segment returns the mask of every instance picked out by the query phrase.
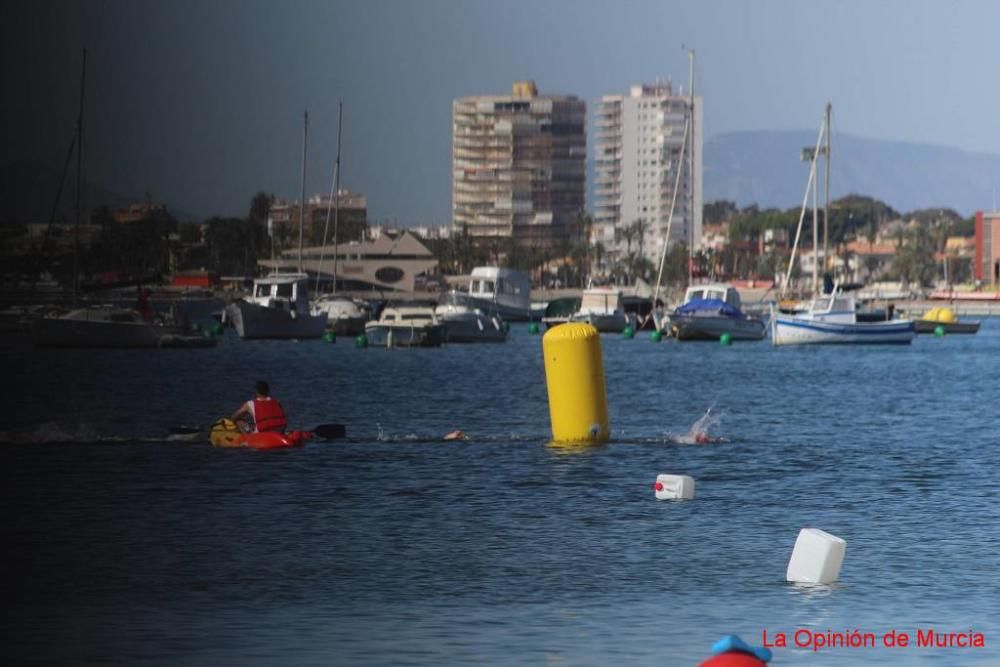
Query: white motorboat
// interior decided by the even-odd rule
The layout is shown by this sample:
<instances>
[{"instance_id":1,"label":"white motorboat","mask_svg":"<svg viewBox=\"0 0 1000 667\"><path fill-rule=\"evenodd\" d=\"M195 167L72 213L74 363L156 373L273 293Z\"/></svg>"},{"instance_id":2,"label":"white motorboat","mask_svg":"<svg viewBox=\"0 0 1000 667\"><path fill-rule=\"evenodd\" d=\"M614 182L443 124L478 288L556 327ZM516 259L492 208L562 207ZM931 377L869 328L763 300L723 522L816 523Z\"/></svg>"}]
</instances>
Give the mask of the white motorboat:
<instances>
[{"instance_id":1,"label":"white motorboat","mask_svg":"<svg viewBox=\"0 0 1000 667\"><path fill-rule=\"evenodd\" d=\"M113 306L102 305L91 307L74 309L63 315L42 317L33 322L35 345L41 347L106 348L151 348L172 345L177 341L188 337L183 326L166 323L146 321L137 310Z\"/></svg>"},{"instance_id":2,"label":"white motorboat","mask_svg":"<svg viewBox=\"0 0 1000 667\"><path fill-rule=\"evenodd\" d=\"M661 328L679 340L719 340L723 334L729 334L731 340L760 340L766 336L766 326L761 318L750 317L742 312L739 292L731 285L720 283L711 283L691 286L685 292L684 303L667 316Z\"/></svg>"},{"instance_id":3,"label":"white motorboat","mask_svg":"<svg viewBox=\"0 0 1000 667\"><path fill-rule=\"evenodd\" d=\"M378 321L368 322L365 326L365 332L369 345L385 347L433 347L440 346L444 339L444 326L437 320L433 306L400 305L384 307Z\"/></svg>"},{"instance_id":4,"label":"white motorboat","mask_svg":"<svg viewBox=\"0 0 1000 667\"><path fill-rule=\"evenodd\" d=\"M355 336L364 332L365 325L369 318L367 311L351 298L338 295L325 295L312 302L312 314L317 315L325 313L327 317L326 328L339 336Z\"/></svg>"},{"instance_id":5,"label":"white motorboat","mask_svg":"<svg viewBox=\"0 0 1000 667\"><path fill-rule=\"evenodd\" d=\"M914 322L903 319L868 322L857 321L855 299L835 288L832 293L812 299L804 312L784 313L771 304L772 341L776 345L815 344L910 344L915 334Z\"/></svg>"},{"instance_id":6,"label":"white motorboat","mask_svg":"<svg viewBox=\"0 0 1000 667\"><path fill-rule=\"evenodd\" d=\"M452 290L442 294L435 309L437 320L445 326L444 337L446 343L505 342L507 337L505 324L499 315L485 313L468 294Z\"/></svg>"},{"instance_id":7,"label":"white motorboat","mask_svg":"<svg viewBox=\"0 0 1000 667\"><path fill-rule=\"evenodd\" d=\"M622 291L613 288L601 287L585 289L582 295L580 309L570 317L570 322L583 322L591 324L600 332L620 333L628 326L634 326L634 317L624 311Z\"/></svg>"},{"instance_id":8,"label":"white motorboat","mask_svg":"<svg viewBox=\"0 0 1000 667\"><path fill-rule=\"evenodd\" d=\"M254 280L253 291L249 297L227 304L225 311L226 320L234 327L241 338L249 339L276 338L295 339L318 338L323 335L328 317L326 312L312 314L308 298L307 275L300 273L275 273L268 276Z\"/></svg>"},{"instance_id":9,"label":"white motorboat","mask_svg":"<svg viewBox=\"0 0 1000 667\"><path fill-rule=\"evenodd\" d=\"M531 300L531 282L528 274L511 269L498 267L476 267L471 271L469 293L479 309L487 313L495 313L505 321L539 321L544 314L544 306L534 307Z\"/></svg>"}]
</instances>

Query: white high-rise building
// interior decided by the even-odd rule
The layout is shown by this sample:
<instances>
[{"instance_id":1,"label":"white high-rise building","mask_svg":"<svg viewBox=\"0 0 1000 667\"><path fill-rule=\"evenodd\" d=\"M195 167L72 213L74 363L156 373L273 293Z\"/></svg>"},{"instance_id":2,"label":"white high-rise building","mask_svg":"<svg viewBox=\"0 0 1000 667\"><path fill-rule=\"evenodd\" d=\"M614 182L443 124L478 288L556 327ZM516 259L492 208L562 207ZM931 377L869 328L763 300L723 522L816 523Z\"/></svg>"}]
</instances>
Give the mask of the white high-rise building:
<instances>
[{"instance_id":1,"label":"white high-rise building","mask_svg":"<svg viewBox=\"0 0 1000 667\"><path fill-rule=\"evenodd\" d=\"M673 93L671 83L650 85L633 85L628 96L612 95L602 97L596 112L595 194L594 219L591 241L604 245L606 255L597 269L605 271L616 262L625 258L631 245L632 253L640 251L654 266L658 263L666 237L675 183L679 183L670 232L670 245L682 241L695 249L700 244L702 232L703 187L702 168L702 97L694 96L693 112L690 97ZM694 115L688 143L681 158L686 122ZM640 220L645 230L641 240L635 230Z\"/></svg>"}]
</instances>

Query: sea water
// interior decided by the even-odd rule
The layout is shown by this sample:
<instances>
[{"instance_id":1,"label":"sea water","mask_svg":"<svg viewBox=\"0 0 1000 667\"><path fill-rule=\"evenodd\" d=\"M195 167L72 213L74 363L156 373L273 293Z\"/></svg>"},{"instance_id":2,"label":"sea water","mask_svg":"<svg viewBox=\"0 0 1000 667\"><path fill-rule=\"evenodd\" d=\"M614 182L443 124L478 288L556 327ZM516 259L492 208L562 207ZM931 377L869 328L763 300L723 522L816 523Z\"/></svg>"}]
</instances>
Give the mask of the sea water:
<instances>
[{"instance_id":1,"label":"sea water","mask_svg":"<svg viewBox=\"0 0 1000 667\"><path fill-rule=\"evenodd\" d=\"M1000 484L997 472L1000 321L987 319L976 336L918 337L911 346L774 348L767 341L729 345L601 337L613 439L608 445L586 449L551 447L540 337L515 324L508 343L409 350L357 349L348 341L240 341L229 331L216 348L189 350L4 350L7 417L3 461L5 654L10 663L439 665L443 664L696 665L723 634L736 633L757 646L784 634L789 647L775 647L773 665L983 665L1000 663ZM166 441L171 426L209 424L247 400L256 379L267 379L297 428L332 422L346 423L349 439L272 452L212 449L207 443ZM849 545L838 583L804 588L783 581L796 535L808 525L839 535ZM660 471L691 475L699 482L696 501L657 503L648 487ZM876 647L795 647L795 637L854 632L876 637ZM985 648L917 646L917 632L981 633ZM726 416L710 433L724 441L700 446L675 441L709 410ZM470 439L444 442L442 436L461 428ZM911 638L907 647L884 645L902 632Z\"/></svg>"}]
</instances>

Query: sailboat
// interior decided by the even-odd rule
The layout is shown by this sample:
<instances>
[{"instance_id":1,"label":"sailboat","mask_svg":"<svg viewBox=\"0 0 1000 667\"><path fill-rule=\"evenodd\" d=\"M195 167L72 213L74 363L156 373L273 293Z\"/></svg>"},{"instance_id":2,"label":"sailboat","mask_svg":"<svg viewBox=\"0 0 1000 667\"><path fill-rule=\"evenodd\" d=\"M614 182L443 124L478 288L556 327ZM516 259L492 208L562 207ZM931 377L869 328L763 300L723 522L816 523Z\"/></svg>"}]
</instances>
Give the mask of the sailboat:
<instances>
[{"instance_id":1,"label":"sailboat","mask_svg":"<svg viewBox=\"0 0 1000 667\"><path fill-rule=\"evenodd\" d=\"M226 306L225 318L234 327L241 338L248 339L277 338L282 339L295 339L318 338L323 335L327 321L327 313L312 313L308 296L308 276L302 270L303 225L305 201L306 154L308 131L308 113L304 113L302 160L302 195L299 210L299 240L298 271L294 273L274 273L254 280L252 293L249 297L234 301Z\"/></svg>"},{"instance_id":2,"label":"sailboat","mask_svg":"<svg viewBox=\"0 0 1000 667\"><path fill-rule=\"evenodd\" d=\"M363 333L368 319L367 311L348 296L337 294L337 265L340 251L339 240L339 216L341 195L340 184L342 122L342 102L338 107L338 131L337 154L331 188L330 199L334 213L334 227L333 244L334 248L332 292L320 296L311 303L311 310L314 315L326 314L327 318L326 328L338 335L354 336ZM329 227L331 206L327 205L323 239L316 280L316 290L318 294Z\"/></svg>"},{"instance_id":3,"label":"sailboat","mask_svg":"<svg viewBox=\"0 0 1000 667\"><path fill-rule=\"evenodd\" d=\"M914 324L911 320L859 321L854 294L843 292L836 283L828 294L818 294L817 262L813 262L813 297L803 311L789 313L775 307L774 301L770 304L772 341L774 345L817 344L910 344L914 336ZM813 253L816 258L818 232L817 215L817 163L825 135L826 174L829 175L830 150L829 138L831 106L828 102L815 148L812 152L809 177L787 271L782 286L782 294L787 289L795 259L810 192L813 197Z\"/></svg>"},{"instance_id":4,"label":"sailboat","mask_svg":"<svg viewBox=\"0 0 1000 667\"><path fill-rule=\"evenodd\" d=\"M72 309L65 313L41 317L31 323L34 344L39 347L90 348L140 348L178 346L204 346L214 344L214 339L186 335L184 327L172 322L148 320L138 310L106 305L78 307L79 283L79 232L81 207L84 100L87 50L83 49L80 98L76 129L69 155L75 150L77 159L76 188L76 228L73 259Z\"/></svg>"}]
</instances>

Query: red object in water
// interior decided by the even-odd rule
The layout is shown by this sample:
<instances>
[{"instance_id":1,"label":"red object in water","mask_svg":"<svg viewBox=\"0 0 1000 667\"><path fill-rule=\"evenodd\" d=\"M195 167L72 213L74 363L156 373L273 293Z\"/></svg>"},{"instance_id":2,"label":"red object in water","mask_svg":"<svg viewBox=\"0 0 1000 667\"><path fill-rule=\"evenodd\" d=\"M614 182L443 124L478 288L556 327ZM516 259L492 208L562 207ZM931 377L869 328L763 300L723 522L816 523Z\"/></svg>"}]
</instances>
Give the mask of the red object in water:
<instances>
[{"instance_id":1,"label":"red object in water","mask_svg":"<svg viewBox=\"0 0 1000 667\"><path fill-rule=\"evenodd\" d=\"M303 444L313 433L305 431L292 431L288 433L271 432L258 432L242 434L238 440L248 448L264 450L294 447Z\"/></svg>"},{"instance_id":2,"label":"red object in water","mask_svg":"<svg viewBox=\"0 0 1000 667\"><path fill-rule=\"evenodd\" d=\"M736 651L732 651L720 655L714 656L700 663L698 667L766 667L767 663L760 660L754 656L746 653Z\"/></svg>"},{"instance_id":3,"label":"red object in water","mask_svg":"<svg viewBox=\"0 0 1000 667\"><path fill-rule=\"evenodd\" d=\"M658 492L662 491L664 487L662 483L657 481L654 485L654 490Z\"/></svg>"}]
</instances>

